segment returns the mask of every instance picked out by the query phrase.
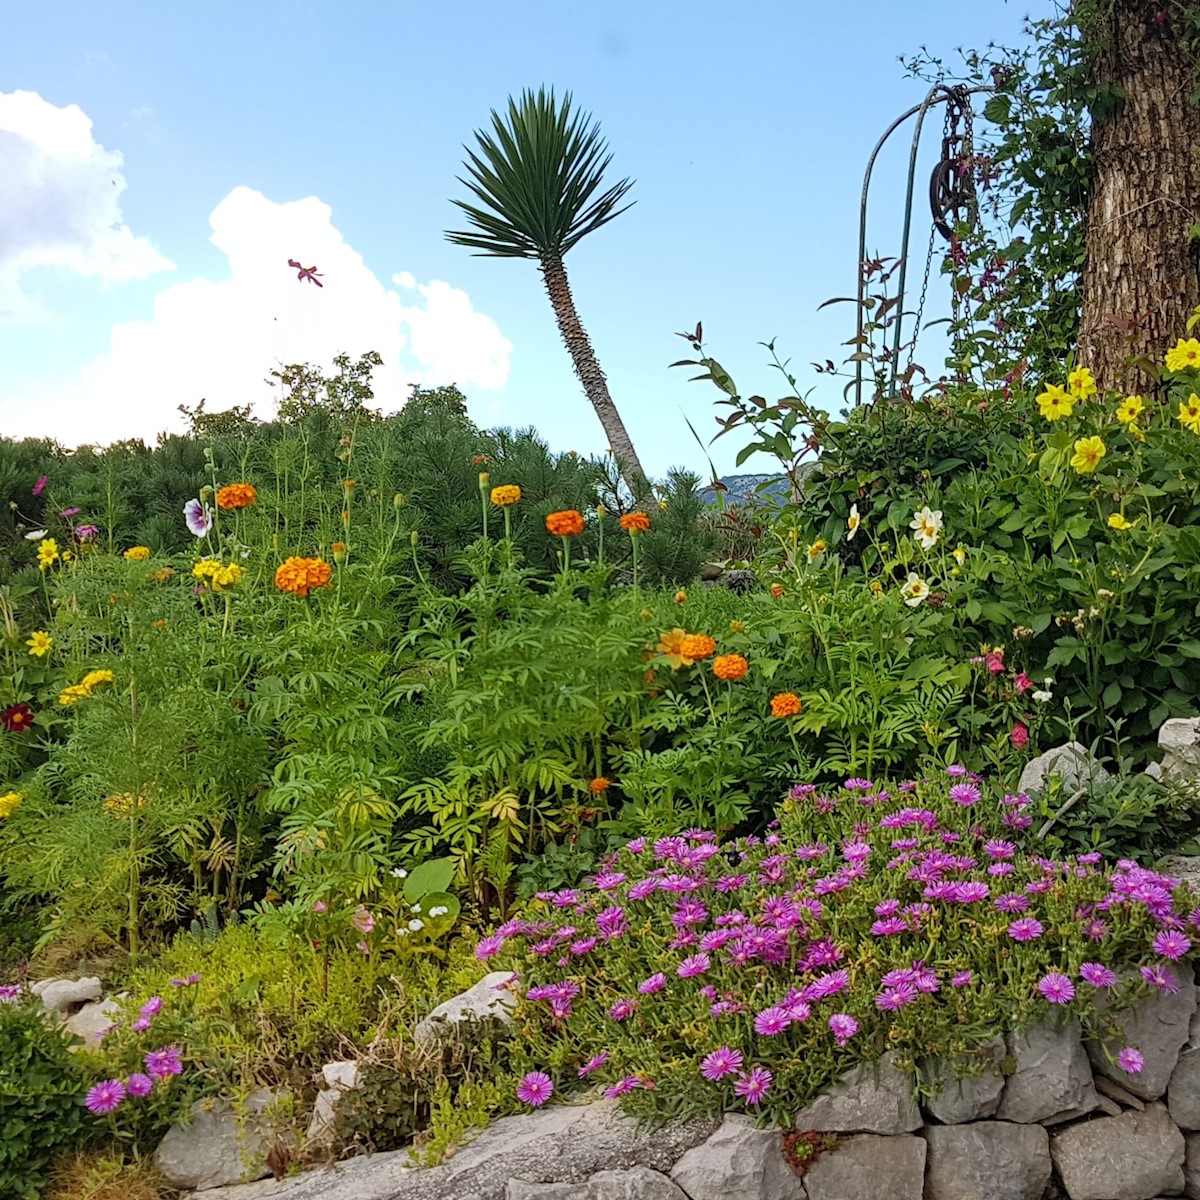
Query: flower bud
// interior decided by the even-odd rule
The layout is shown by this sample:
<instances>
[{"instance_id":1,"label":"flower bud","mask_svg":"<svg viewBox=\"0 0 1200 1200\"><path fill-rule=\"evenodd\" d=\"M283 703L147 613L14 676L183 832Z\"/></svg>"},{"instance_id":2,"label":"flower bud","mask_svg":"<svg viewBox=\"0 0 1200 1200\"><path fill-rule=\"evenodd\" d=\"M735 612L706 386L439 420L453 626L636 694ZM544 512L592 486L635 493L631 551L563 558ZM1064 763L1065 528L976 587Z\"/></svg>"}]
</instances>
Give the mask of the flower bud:
<instances>
[{"instance_id":1,"label":"flower bud","mask_svg":"<svg viewBox=\"0 0 1200 1200\"><path fill-rule=\"evenodd\" d=\"M406 495L402 492L396 492L393 498L393 507L397 510L403 508L406 502Z\"/></svg>"},{"instance_id":2,"label":"flower bud","mask_svg":"<svg viewBox=\"0 0 1200 1200\"><path fill-rule=\"evenodd\" d=\"M489 472L480 472L478 478L478 482L480 490L483 491L488 489L490 485L490 476Z\"/></svg>"},{"instance_id":3,"label":"flower bud","mask_svg":"<svg viewBox=\"0 0 1200 1200\"><path fill-rule=\"evenodd\" d=\"M332 543L332 552L335 563L339 565L344 565L347 559L347 549L345 543L338 541Z\"/></svg>"},{"instance_id":4,"label":"flower bud","mask_svg":"<svg viewBox=\"0 0 1200 1200\"><path fill-rule=\"evenodd\" d=\"M415 548L418 545L419 537L418 531L414 529L410 533L410 545Z\"/></svg>"}]
</instances>

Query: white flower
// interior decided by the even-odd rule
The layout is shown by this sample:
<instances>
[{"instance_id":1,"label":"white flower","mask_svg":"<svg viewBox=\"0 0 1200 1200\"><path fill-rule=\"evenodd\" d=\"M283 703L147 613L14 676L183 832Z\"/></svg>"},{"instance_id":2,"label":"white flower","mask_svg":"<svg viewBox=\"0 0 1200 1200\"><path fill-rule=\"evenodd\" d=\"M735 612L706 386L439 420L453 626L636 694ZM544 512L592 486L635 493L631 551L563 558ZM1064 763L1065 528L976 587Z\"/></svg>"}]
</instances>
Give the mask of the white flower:
<instances>
[{"instance_id":1,"label":"white flower","mask_svg":"<svg viewBox=\"0 0 1200 1200\"><path fill-rule=\"evenodd\" d=\"M422 913L422 907L419 903L411 906L410 911L414 913Z\"/></svg>"},{"instance_id":2,"label":"white flower","mask_svg":"<svg viewBox=\"0 0 1200 1200\"><path fill-rule=\"evenodd\" d=\"M392 877L399 879L403 879L407 877L408 873L406 870L399 868L393 868L390 873Z\"/></svg>"},{"instance_id":3,"label":"white flower","mask_svg":"<svg viewBox=\"0 0 1200 1200\"><path fill-rule=\"evenodd\" d=\"M923 550L931 550L937 541L943 526L943 514L941 510L931 510L927 505L914 513L914 517L909 527L914 531L914 537Z\"/></svg>"},{"instance_id":4,"label":"white flower","mask_svg":"<svg viewBox=\"0 0 1200 1200\"><path fill-rule=\"evenodd\" d=\"M418 918L414 918L408 922L408 929L414 932L419 931L424 928L424 922Z\"/></svg>"},{"instance_id":5,"label":"white flower","mask_svg":"<svg viewBox=\"0 0 1200 1200\"><path fill-rule=\"evenodd\" d=\"M1041 703L1049 702L1052 698L1052 692L1048 690L1036 690L1032 692L1032 697L1034 701Z\"/></svg>"},{"instance_id":6,"label":"white flower","mask_svg":"<svg viewBox=\"0 0 1200 1200\"><path fill-rule=\"evenodd\" d=\"M47 530L33 530L24 535L25 540L32 541L39 541L47 537Z\"/></svg>"},{"instance_id":7,"label":"white flower","mask_svg":"<svg viewBox=\"0 0 1200 1200\"><path fill-rule=\"evenodd\" d=\"M861 524L861 518L858 511L857 503L851 505L851 507L847 522L847 531L846 540L849 541L854 538Z\"/></svg>"},{"instance_id":8,"label":"white flower","mask_svg":"<svg viewBox=\"0 0 1200 1200\"><path fill-rule=\"evenodd\" d=\"M901 593L905 598L905 604L910 607L916 607L929 595L930 591L929 585L914 572L910 572L905 583L901 589Z\"/></svg>"},{"instance_id":9,"label":"white flower","mask_svg":"<svg viewBox=\"0 0 1200 1200\"><path fill-rule=\"evenodd\" d=\"M408 928L401 928L399 927L394 931L397 936L408 936L409 932Z\"/></svg>"},{"instance_id":10,"label":"white flower","mask_svg":"<svg viewBox=\"0 0 1200 1200\"><path fill-rule=\"evenodd\" d=\"M444 906L435 906L430 909L429 914L432 918L435 918L444 915L448 912L448 908Z\"/></svg>"}]
</instances>

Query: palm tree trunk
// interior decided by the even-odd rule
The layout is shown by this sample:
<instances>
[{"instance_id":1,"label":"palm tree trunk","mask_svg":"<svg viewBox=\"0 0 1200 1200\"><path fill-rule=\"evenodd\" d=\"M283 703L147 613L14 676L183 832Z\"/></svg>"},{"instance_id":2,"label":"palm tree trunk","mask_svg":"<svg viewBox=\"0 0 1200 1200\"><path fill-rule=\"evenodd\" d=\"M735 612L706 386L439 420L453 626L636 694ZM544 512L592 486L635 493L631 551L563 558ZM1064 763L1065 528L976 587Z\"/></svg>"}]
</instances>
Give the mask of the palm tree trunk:
<instances>
[{"instance_id":1,"label":"palm tree trunk","mask_svg":"<svg viewBox=\"0 0 1200 1200\"><path fill-rule=\"evenodd\" d=\"M1096 122L1092 135L1094 178L1088 213L1079 346L1081 364L1092 368L1101 387L1137 391L1138 375L1125 364L1131 356L1147 356L1156 366L1166 346L1185 334L1186 320L1200 301L1200 277L1190 231L1200 215L1200 110L1190 96L1195 86L1193 59L1180 48L1181 32L1161 17L1168 6L1157 0L1116 0L1087 36L1094 56L1091 83L1119 88L1125 97L1115 112Z\"/></svg>"},{"instance_id":2,"label":"palm tree trunk","mask_svg":"<svg viewBox=\"0 0 1200 1200\"><path fill-rule=\"evenodd\" d=\"M572 359L575 371L601 423L622 476L636 498L641 499L649 494L649 484L626 428L608 389L605 376L599 365L587 334L582 325L576 310L562 259L556 255L544 257L540 263L545 283L561 334Z\"/></svg>"}]
</instances>

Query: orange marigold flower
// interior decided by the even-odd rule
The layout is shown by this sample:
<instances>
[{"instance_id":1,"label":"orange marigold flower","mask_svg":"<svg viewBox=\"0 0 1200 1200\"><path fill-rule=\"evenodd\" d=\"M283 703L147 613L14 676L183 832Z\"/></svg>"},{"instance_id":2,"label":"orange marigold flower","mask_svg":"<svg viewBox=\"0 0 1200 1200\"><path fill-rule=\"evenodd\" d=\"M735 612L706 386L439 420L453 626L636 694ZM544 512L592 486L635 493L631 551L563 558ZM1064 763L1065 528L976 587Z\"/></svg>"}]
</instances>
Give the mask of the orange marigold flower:
<instances>
[{"instance_id":1,"label":"orange marigold flower","mask_svg":"<svg viewBox=\"0 0 1200 1200\"><path fill-rule=\"evenodd\" d=\"M675 593L674 600L676 604L681 605L686 603L688 599L687 592L681 589Z\"/></svg>"},{"instance_id":2,"label":"orange marigold flower","mask_svg":"<svg viewBox=\"0 0 1200 1200\"><path fill-rule=\"evenodd\" d=\"M500 485L493 488L491 492L491 503L498 507L505 507L513 505L520 501L522 494L519 485Z\"/></svg>"},{"instance_id":3,"label":"orange marigold flower","mask_svg":"<svg viewBox=\"0 0 1200 1200\"><path fill-rule=\"evenodd\" d=\"M790 692L776 694L770 701L772 715L777 718L786 718L797 715L802 710L802 702L798 696Z\"/></svg>"},{"instance_id":4,"label":"orange marigold flower","mask_svg":"<svg viewBox=\"0 0 1200 1200\"><path fill-rule=\"evenodd\" d=\"M278 567L275 577L275 586L281 590L289 592L301 598L307 598L311 589L326 586L330 583L331 567L323 559L292 556L287 559Z\"/></svg>"},{"instance_id":5,"label":"orange marigold flower","mask_svg":"<svg viewBox=\"0 0 1200 1200\"><path fill-rule=\"evenodd\" d=\"M549 534L560 536L571 536L581 534L584 529L584 518L578 510L564 510L549 514L544 521Z\"/></svg>"},{"instance_id":6,"label":"orange marigold flower","mask_svg":"<svg viewBox=\"0 0 1200 1200\"><path fill-rule=\"evenodd\" d=\"M786 589L781 583L773 583L770 587L770 592L773 597L778 598L784 596Z\"/></svg>"},{"instance_id":7,"label":"orange marigold flower","mask_svg":"<svg viewBox=\"0 0 1200 1200\"><path fill-rule=\"evenodd\" d=\"M715 652L717 642L711 637L704 634L691 634L684 638L680 647L681 651L686 657L695 661L707 658Z\"/></svg>"},{"instance_id":8,"label":"orange marigold flower","mask_svg":"<svg viewBox=\"0 0 1200 1200\"><path fill-rule=\"evenodd\" d=\"M748 661L741 654L730 654L717 657L713 663L713 672L717 678L727 681L735 681L744 678L749 669Z\"/></svg>"},{"instance_id":9,"label":"orange marigold flower","mask_svg":"<svg viewBox=\"0 0 1200 1200\"><path fill-rule=\"evenodd\" d=\"M694 660L685 654L683 648L688 638L686 631L677 627L661 634L657 649L659 654L666 658L673 670L692 665Z\"/></svg>"},{"instance_id":10,"label":"orange marigold flower","mask_svg":"<svg viewBox=\"0 0 1200 1200\"><path fill-rule=\"evenodd\" d=\"M216 494L216 502L219 508L226 510L237 510L246 508L256 503L257 495L256 488L251 484L240 482L221 487Z\"/></svg>"},{"instance_id":11,"label":"orange marigold flower","mask_svg":"<svg viewBox=\"0 0 1200 1200\"><path fill-rule=\"evenodd\" d=\"M647 514L643 512L632 512L619 517L619 524L621 529L633 535L647 531L650 527L650 520Z\"/></svg>"},{"instance_id":12,"label":"orange marigold flower","mask_svg":"<svg viewBox=\"0 0 1200 1200\"><path fill-rule=\"evenodd\" d=\"M611 787L611 780L603 776L598 776L589 782L589 791L596 796L602 794Z\"/></svg>"}]
</instances>

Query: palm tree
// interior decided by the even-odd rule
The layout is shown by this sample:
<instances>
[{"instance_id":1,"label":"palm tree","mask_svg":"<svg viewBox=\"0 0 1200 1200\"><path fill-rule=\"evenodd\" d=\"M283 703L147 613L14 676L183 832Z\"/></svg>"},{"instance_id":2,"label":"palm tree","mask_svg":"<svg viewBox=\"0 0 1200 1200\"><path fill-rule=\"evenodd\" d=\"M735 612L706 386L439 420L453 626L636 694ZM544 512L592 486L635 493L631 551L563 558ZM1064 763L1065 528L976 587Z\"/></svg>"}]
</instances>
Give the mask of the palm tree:
<instances>
[{"instance_id":1,"label":"palm tree","mask_svg":"<svg viewBox=\"0 0 1200 1200\"><path fill-rule=\"evenodd\" d=\"M466 147L468 179L459 179L484 207L457 200L453 203L467 215L473 230L446 232L450 241L492 256L537 259L561 333L587 397L597 413L623 477L636 496L648 492L648 483L628 433L613 400L587 334L577 314L563 260L566 253L583 238L630 206L617 207L633 185L627 178L600 192L603 175L612 157L589 113L572 112L570 92L557 104L553 90L524 91L518 102L509 97L507 118L492 110L492 132L475 131L480 155Z\"/></svg>"}]
</instances>

